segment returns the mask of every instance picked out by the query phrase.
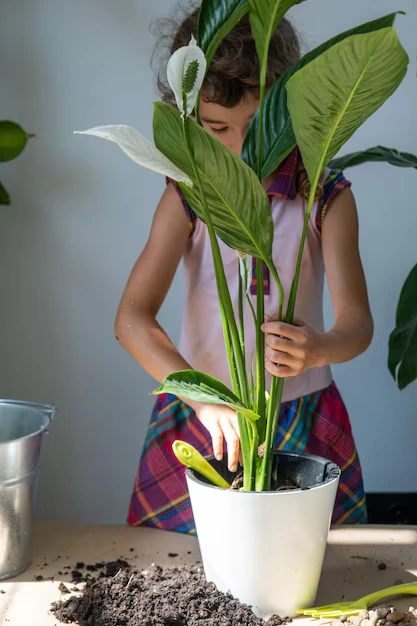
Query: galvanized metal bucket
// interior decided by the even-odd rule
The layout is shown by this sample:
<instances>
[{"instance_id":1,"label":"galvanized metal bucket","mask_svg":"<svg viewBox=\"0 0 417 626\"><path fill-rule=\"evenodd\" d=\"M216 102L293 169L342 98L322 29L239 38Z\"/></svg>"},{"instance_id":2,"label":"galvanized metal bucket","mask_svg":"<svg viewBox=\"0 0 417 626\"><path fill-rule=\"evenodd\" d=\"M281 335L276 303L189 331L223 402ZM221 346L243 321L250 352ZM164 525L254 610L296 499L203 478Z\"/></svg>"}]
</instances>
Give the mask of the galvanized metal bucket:
<instances>
[{"instance_id":1,"label":"galvanized metal bucket","mask_svg":"<svg viewBox=\"0 0 417 626\"><path fill-rule=\"evenodd\" d=\"M36 496L36 489L42 444L46 430L54 416L55 406L12 400L0 400L0 580L12 577L22 572L30 565L31 553L33 513Z\"/></svg>"}]
</instances>

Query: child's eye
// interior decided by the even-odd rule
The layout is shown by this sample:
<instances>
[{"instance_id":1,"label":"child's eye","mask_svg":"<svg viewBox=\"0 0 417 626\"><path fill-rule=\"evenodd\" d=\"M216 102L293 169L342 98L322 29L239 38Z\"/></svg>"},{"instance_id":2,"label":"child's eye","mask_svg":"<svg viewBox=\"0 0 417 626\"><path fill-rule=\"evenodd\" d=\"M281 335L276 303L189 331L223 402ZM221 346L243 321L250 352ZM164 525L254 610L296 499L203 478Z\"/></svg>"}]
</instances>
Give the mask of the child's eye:
<instances>
[{"instance_id":1,"label":"child's eye","mask_svg":"<svg viewBox=\"0 0 417 626\"><path fill-rule=\"evenodd\" d=\"M220 134L225 132L226 130L227 132L227 127L221 128L220 129L211 127L211 130L215 133Z\"/></svg>"}]
</instances>

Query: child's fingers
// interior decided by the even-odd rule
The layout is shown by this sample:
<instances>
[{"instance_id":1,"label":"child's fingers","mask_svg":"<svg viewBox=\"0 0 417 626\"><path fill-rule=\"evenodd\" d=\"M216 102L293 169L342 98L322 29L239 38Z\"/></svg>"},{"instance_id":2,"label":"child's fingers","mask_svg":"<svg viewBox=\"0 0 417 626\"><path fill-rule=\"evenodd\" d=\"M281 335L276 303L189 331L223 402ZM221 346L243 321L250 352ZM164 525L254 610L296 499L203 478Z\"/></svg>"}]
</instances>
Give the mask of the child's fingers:
<instances>
[{"instance_id":1,"label":"child's fingers","mask_svg":"<svg viewBox=\"0 0 417 626\"><path fill-rule=\"evenodd\" d=\"M290 377L296 375L295 371L290 367L286 365L278 365L274 363L267 358L265 361L265 367L272 375L277 377L284 378Z\"/></svg>"},{"instance_id":2,"label":"child's fingers","mask_svg":"<svg viewBox=\"0 0 417 626\"><path fill-rule=\"evenodd\" d=\"M266 350L270 349L281 353L285 353L293 357L303 358L303 351L302 347L298 346L297 343L273 334L267 334L265 344Z\"/></svg>"},{"instance_id":3,"label":"child's fingers","mask_svg":"<svg viewBox=\"0 0 417 626\"><path fill-rule=\"evenodd\" d=\"M223 456L223 432L218 422L214 422L206 426L208 429L212 439L213 452L215 457L218 461L222 460Z\"/></svg>"},{"instance_id":4,"label":"child's fingers","mask_svg":"<svg viewBox=\"0 0 417 626\"><path fill-rule=\"evenodd\" d=\"M265 354L266 358L273 363L283 365L290 366L294 365L295 361L295 357L288 353L280 351L275 350L267 346L265 350Z\"/></svg>"},{"instance_id":5,"label":"child's fingers","mask_svg":"<svg viewBox=\"0 0 417 626\"><path fill-rule=\"evenodd\" d=\"M239 421L236 413L232 413L231 417L230 418L232 426L234 430L240 439Z\"/></svg>"},{"instance_id":6,"label":"child's fingers","mask_svg":"<svg viewBox=\"0 0 417 626\"><path fill-rule=\"evenodd\" d=\"M236 432L229 420L223 420L222 425L223 433L227 444L228 460L228 467L231 472L235 472L237 468L239 453L240 443L239 436Z\"/></svg>"},{"instance_id":7,"label":"child's fingers","mask_svg":"<svg viewBox=\"0 0 417 626\"><path fill-rule=\"evenodd\" d=\"M239 455L240 444L238 418L235 412L229 408L216 405L207 404L200 407L197 414L198 418L208 431L211 437L214 457L219 461L223 458L224 439L226 440L228 452L228 466L231 471L236 471Z\"/></svg>"},{"instance_id":8,"label":"child's fingers","mask_svg":"<svg viewBox=\"0 0 417 626\"><path fill-rule=\"evenodd\" d=\"M285 322L278 322L278 318L277 315L264 314L264 321L267 323L275 322L282 325L283 326L280 327L285 329L289 332L288 326L291 327L302 327L306 325L304 321L302 319L294 317L292 322L289 324ZM269 332L273 332L275 331L271 331Z\"/></svg>"},{"instance_id":9,"label":"child's fingers","mask_svg":"<svg viewBox=\"0 0 417 626\"><path fill-rule=\"evenodd\" d=\"M267 334L270 333L287 339L296 340L299 336L300 330L296 327L292 325L282 322L273 321L271 322L264 322L261 327L262 331Z\"/></svg>"}]
</instances>

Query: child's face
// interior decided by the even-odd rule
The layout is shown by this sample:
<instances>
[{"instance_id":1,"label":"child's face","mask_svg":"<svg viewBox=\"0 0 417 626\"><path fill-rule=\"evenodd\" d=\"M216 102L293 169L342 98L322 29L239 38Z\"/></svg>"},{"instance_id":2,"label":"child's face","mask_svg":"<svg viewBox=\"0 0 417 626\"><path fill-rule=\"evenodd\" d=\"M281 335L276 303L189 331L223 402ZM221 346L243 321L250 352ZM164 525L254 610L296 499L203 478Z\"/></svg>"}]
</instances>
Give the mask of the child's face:
<instances>
[{"instance_id":1,"label":"child's face","mask_svg":"<svg viewBox=\"0 0 417 626\"><path fill-rule=\"evenodd\" d=\"M227 146L240 156L242 148L250 123L256 112L258 107L259 101L252 93L246 92L239 104L231 108L227 108L221 105L205 101L203 94L200 101L200 117L202 125L207 131L217 137L223 144Z\"/></svg>"}]
</instances>

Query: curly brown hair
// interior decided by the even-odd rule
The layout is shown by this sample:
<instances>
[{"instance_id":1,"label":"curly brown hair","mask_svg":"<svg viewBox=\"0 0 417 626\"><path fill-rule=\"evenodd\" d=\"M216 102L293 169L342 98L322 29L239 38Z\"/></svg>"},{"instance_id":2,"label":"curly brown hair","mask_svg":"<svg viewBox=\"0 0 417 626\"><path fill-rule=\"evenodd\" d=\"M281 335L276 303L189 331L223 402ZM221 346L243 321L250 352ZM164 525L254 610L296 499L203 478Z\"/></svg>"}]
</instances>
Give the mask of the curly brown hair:
<instances>
[{"instance_id":1,"label":"curly brown hair","mask_svg":"<svg viewBox=\"0 0 417 626\"><path fill-rule=\"evenodd\" d=\"M236 106L248 91L259 98L259 62L248 16L247 14L222 41L217 50L209 67L203 86L203 96L205 101L216 103L228 108ZM157 38L153 59L158 61L157 86L165 103L175 106L175 98L166 78L166 69L167 59L161 61L158 55L168 47L169 57L180 47L188 45L192 35L197 36L200 6L187 13L179 24L176 20L165 19L155 21L152 31ZM286 70L297 62L301 56L299 35L289 20L284 17L272 36L269 51L266 84L267 91L279 79ZM308 177L301 162L296 179L296 189L304 197L308 196L309 188Z\"/></svg>"},{"instance_id":2,"label":"curly brown hair","mask_svg":"<svg viewBox=\"0 0 417 626\"><path fill-rule=\"evenodd\" d=\"M216 103L228 108L236 106L247 91L259 97L259 63L254 40L252 36L248 15L246 15L223 40L219 46L210 65L203 86L205 100ZM266 84L268 90L280 76L300 58L300 47L298 37L294 28L288 20L284 18L273 35L270 46ZM185 18L179 26L173 38L170 50L171 55L179 48L188 45L192 35L196 35L198 29L199 7ZM175 98L165 79L160 72L158 78L158 86L164 102L175 105Z\"/></svg>"}]
</instances>

